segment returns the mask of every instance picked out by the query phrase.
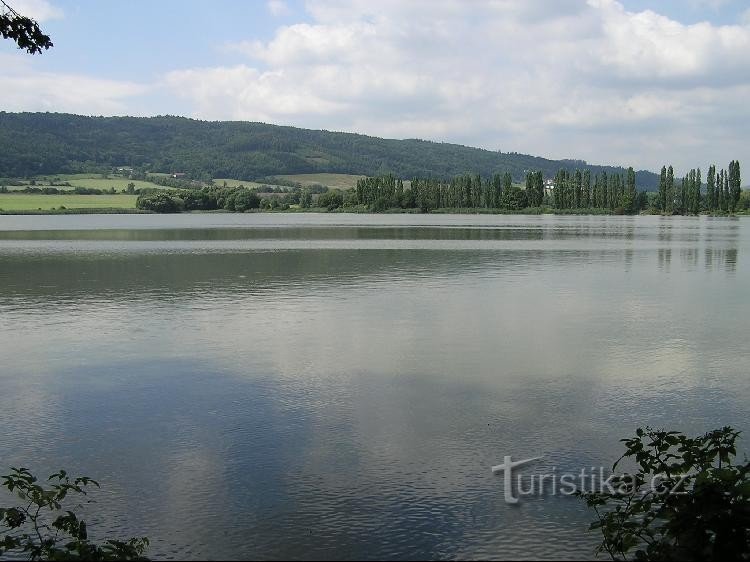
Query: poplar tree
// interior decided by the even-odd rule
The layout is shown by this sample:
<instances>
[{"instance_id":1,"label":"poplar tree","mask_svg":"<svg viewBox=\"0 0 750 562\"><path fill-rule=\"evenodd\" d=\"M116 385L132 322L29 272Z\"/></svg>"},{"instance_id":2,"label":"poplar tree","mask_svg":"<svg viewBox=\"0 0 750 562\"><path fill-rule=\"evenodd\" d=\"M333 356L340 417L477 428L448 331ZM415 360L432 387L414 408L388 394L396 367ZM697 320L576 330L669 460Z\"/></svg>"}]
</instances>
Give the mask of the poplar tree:
<instances>
[{"instance_id":1,"label":"poplar tree","mask_svg":"<svg viewBox=\"0 0 750 562\"><path fill-rule=\"evenodd\" d=\"M582 199L583 207L587 208L591 206L591 173L589 169L585 169L583 177L583 197Z\"/></svg>"},{"instance_id":2,"label":"poplar tree","mask_svg":"<svg viewBox=\"0 0 750 562\"><path fill-rule=\"evenodd\" d=\"M554 182L555 187L553 193L553 208L561 208L562 192L564 188L562 184L563 182L562 176L562 172L560 169L555 175Z\"/></svg>"},{"instance_id":3,"label":"poplar tree","mask_svg":"<svg viewBox=\"0 0 750 562\"><path fill-rule=\"evenodd\" d=\"M625 191L622 201L622 206L626 212L636 212L636 203L637 197L635 173L633 168L629 167L627 171Z\"/></svg>"},{"instance_id":4,"label":"poplar tree","mask_svg":"<svg viewBox=\"0 0 750 562\"><path fill-rule=\"evenodd\" d=\"M537 171L535 175L535 199L534 206L541 206L544 200L544 180L542 171Z\"/></svg>"},{"instance_id":5,"label":"poplar tree","mask_svg":"<svg viewBox=\"0 0 750 562\"><path fill-rule=\"evenodd\" d=\"M492 181L493 207L498 208L500 207L502 198L502 177L498 172L493 175Z\"/></svg>"},{"instance_id":6,"label":"poplar tree","mask_svg":"<svg viewBox=\"0 0 750 562\"><path fill-rule=\"evenodd\" d=\"M697 168L695 176L695 182L693 188L693 195L691 201L692 205L690 210L692 214L699 214L701 209L701 193L702 183L701 172L700 168Z\"/></svg>"},{"instance_id":7,"label":"poplar tree","mask_svg":"<svg viewBox=\"0 0 750 562\"><path fill-rule=\"evenodd\" d=\"M597 173L595 177L592 198L592 202L593 206L597 208L601 207L601 182L600 175Z\"/></svg>"},{"instance_id":8,"label":"poplar tree","mask_svg":"<svg viewBox=\"0 0 750 562\"><path fill-rule=\"evenodd\" d=\"M680 183L680 187L675 190L675 203L674 207L677 214L681 215L685 215L685 208L687 197L687 193L689 189L690 181L690 171L685 176Z\"/></svg>"},{"instance_id":9,"label":"poplar tree","mask_svg":"<svg viewBox=\"0 0 750 562\"><path fill-rule=\"evenodd\" d=\"M613 176L612 185L610 200L610 209L614 210L620 207L622 203L622 180L621 175L617 174Z\"/></svg>"},{"instance_id":10,"label":"poplar tree","mask_svg":"<svg viewBox=\"0 0 750 562\"><path fill-rule=\"evenodd\" d=\"M666 205L667 195L666 191L667 181L667 170L666 166L663 166L661 172L659 185L658 198L658 207L661 212L666 212Z\"/></svg>"},{"instance_id":11,"label":"poplar tree","mask_svg":"<svg viewBox=\"0 0 750 562\"><path fill-rule=\"evenodd\" d=\"M714 211L716 207L715 200L715 188L716 178L715 176L716 172L715 165L711 165L708 171L706 181L707 179L706 200L706 209L710 212Z\"/></svg>"},{"instance_id":12,"label":"poplar tree","mask_svg":"<svg viewBox=\"0 0 750 562\"><path fill-rule=\"evenodd\" d=\"M666 187L666 205L665 210L668 215L673 214L674 210L674 171L672 166L670 165L667 170Z\"/></svg>"},{"instance_id":13,"label":"poplar tree","mask_svg":"<svg viewBox=\"0 0 750 562\"><path fill-rule=\"evenodd\" d=\"M536 206L536 174L533 172L527 172L526 177L525 189L526 191L528 201L530 206Z\"/></svg>"},{"instance_id":14,"label":"poplar tree","mask_svg":"<svg viewBox=\"0 0 750 562\"><path fill-rule=\"evenodd\" d=\"M724 203L723 210L729 211L731 207L731 197L729 181L729 175L726 170L722 170L724 178L723 186L723 191Z\"/></svg>"},{"instance_id":15,"label":"poplar tree","mask_svg":"<svg viewBox=\"0 0 750 562\"><path fill-rule=\"evenodd\" d=\"M510 191L512 187L512 177L510 173L509 172L505 172L503 176L503 190L506 191L504 190Z\"/></svg>"},{"instance_id":16,"label":"poplar tree","mask_svg":"<svg viewBox=\"0 0 750 562\"><path fill-rule=\"evenodd\" d=\"M478 208L482 206L482 183L481 178L478 173L474 178L472 185L472 207Z\"/></svg>"},{"instance_id":17,"label":"poplar tree","mask_svg":"<svg viewBox=\"0 0 750 562\"><path fill-rule=\"evenodd\" d=\"M739 202L741 194L741 184L740 165L739 161L733 161L730 164L728 182L729 180L729 194L731 210L735 211Z\"/></svg>"}]
</instances>

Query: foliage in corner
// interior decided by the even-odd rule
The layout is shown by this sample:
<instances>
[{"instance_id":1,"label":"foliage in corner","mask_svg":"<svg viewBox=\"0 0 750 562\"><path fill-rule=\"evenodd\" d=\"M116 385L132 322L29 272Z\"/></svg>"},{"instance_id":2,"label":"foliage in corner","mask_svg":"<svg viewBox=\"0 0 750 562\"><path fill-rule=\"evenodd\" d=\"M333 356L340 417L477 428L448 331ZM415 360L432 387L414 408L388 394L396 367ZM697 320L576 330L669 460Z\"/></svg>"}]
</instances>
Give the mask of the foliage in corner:
<instances>
[{"instance_id":1,"label":"foliage in corner","mask_svg":"<svg viewBox=\"0 0 750 562\"><path fill-rule=\"evenodd\" d=\"M37 22L31 18L20 15L2 0L0 8L4 8L4 13L0 13L0 32L5 39L10 39L16 42L19 49L24 49L30 54L36 54L53 46L50 37L42 32Z\"/></svg>"},{"instance_id":2,"label":"foliage in corner","mask_svg":"<svg viewBox=\"0 0 750 562\"><path fill-rule=\"evenodd\" d=\"M635 470L631 473L617 473L610 481L612 486L593 492L578 493L597 514L597 520L591 524L591 529L599 529L604 537L596 553L606 552L613 560L750 560L750 462L734 463L736 455L736 441L740 433L729 426L692 438L678 432L651 429L638 429L635 437L622 440L627 450L613 466L613 473L625 459L634 461Z\"/></svg>"},{"instance_id":3,"label":"foliage in corner","mask_svg":"<svg viewBox=\"0 0 750 562\"><path fill-rule=\"evenodd\" d=\"M30 560L90 560L95 561L118 560L148 560L143 556L149 544L148 538L133 538L125 540L107 540L98 545L89 539L86 523L72 511L63 508L63 501L87 496L87 488L100 486L97 482L87 477L70 478L63 470L48 477L48 487L43 487L29 470L24 468L11 468L11 474L2 477L2 486L20 499L20 506L0 509L0 558L9 554L16 558L22 556Z\"/></svg>"}]
</instances>

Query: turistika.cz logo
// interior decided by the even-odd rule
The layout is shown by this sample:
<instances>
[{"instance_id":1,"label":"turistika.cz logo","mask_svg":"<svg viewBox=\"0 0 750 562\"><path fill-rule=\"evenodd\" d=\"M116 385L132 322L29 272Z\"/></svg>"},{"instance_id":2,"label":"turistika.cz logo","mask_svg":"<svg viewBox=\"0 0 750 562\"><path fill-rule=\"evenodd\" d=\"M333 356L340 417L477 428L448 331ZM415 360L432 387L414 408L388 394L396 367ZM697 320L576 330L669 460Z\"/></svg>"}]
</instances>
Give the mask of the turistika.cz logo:
<instances>
[{"instance_id":1,"label":"turistika.cz logo","mask_svg":"<svg viewBox=\"0 0 750 562\"><path fill-rule=\"evenodd\" d=\"M614 474L602 467L586 467L576 473L568 472L558 474L555 466L551 472L529 474L525 475L516 470L514 479L514 470L543 459L542 456L516 461L509 455L504 457L503 464L490 467L493 474L502 473L504 481L504 499L507 504L517 504L522 496L573 496L579 493L594 492L616 495L628 495L635 491L645 495L649 493L661 495L668 494L685 494L683 483L687 475L677 478L677 484L670 488L664 486L662 481L666 475L660 474L654 475L647 484L639 483L635 475L621 474Z\"/></svg>"}]
</instances>

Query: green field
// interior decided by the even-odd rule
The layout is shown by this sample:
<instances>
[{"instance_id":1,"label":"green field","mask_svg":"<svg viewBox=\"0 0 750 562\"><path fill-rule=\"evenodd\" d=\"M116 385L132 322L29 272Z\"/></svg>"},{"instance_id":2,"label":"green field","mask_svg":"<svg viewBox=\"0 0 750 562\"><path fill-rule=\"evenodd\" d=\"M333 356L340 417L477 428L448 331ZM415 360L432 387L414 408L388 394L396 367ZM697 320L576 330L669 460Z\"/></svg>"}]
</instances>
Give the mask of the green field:
<instances>
[{"instance_id":1,"label":"green field","mask_svg":"<svg viewBox=\"0 0 750 562\"><path fill-rule=\"evenodd\" d=\"M28 211L41 209L46 210L58 209L63 206L67 209L105 209L109 208L134 209L137 196L120 194L114 195L78 195L72 194L48 195L13 193L0 193L0 210L7 211Z\"/></svg>"},{"instance_id":2,"label":"green field","mask_svg":"<svg viewBox=\"0 0 750 562\"><path fill-rule=\"evenodd\" d=\"M97 188L98 189L107 190L113 187L118 191L126 189L129 183L133 183L136 189L152 188L161 189L165 189L165 187L146 181L124 179L120 178L112 179L104 179L88 178L86 179L80 179L70 180L71 185L74 187Z\"/></svg>"},{"instance_id":3,"label":"green field","mask_svg":"<svg viewBox=\"0 0 750 562\"><path fill-rule=\"evenodd\" d=\"M297 182L303 185L309 185L318 184L338 189L347 189L355 187L358 180L367 177L362 175L341 174L329 173L320 173L316 174L305 174L277 175L276 177Z\"/></svg>"},{"instance_id":4,"label":"green field","mask_svg":"<svg viewBox=\"0 0 750 562\"><path fill-rule=\"evenodd\" d=\"M267 182L261 183L250 181L240 180L225 178L221 178L219 179L214 179L213 181L215 186L222 187L225 182L227 187L236 187L243 186L247 188L258 188L265 185L278 186L272 182Z\"/></svg>"},{"instance_id":5,"label":"green field","mask_svg":"<svg viewBox=\"0 0 750 562\"><path fill-rule=\"evenodd\" d=\"M52 186L61 191L71 190L76 187L91 188L106 190L113 188L119 192L125 190L129 183L133 183L136 189L152 188L157 189L170 189L172 188L160 186L148 181L135 180L119 177L110 177L106 179L101 178L101 174L58 174L54 175L38 176L34 178L36 185L32 186L29 181L23 181L24 185L16 186L7 186L9 191L22 191L27 187L44 187L59 183L68 182L71 186L54 185Z\"/></svg>"}]
</instances>

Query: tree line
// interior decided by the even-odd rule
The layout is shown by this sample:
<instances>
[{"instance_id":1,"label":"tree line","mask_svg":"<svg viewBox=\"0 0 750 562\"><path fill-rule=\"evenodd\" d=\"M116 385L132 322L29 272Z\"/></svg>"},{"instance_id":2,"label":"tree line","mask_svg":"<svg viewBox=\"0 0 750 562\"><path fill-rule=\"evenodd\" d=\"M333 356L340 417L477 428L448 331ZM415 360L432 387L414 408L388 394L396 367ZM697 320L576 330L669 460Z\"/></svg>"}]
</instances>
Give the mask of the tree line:
<instances>
[{"instance_id":1,"label":"tree line","mask_svg":"<svg viewBox=\"0 0 750 562\"><path fill-rule=\"evenodd\" d=\"M510 172L496 173L486 179L477 174L464 174L447 181L431 178L418 178L411 180L410 189L405 189L404 182L391 174L358 180L355 191L356 203L376 211L391 208L415 208L426 212L435 209L491 209L516 211L529 208L540 208L544 206L565 210L601 209L613 212L628 213L636 212L645 208L647 201L645 192L638 192L636 188L636 174L631 166L624 176L617 174L609 174L605 171L593 175L590 169L570 171L562 168L556 174L552 185L546 185L541 171L526 172L525 189L514 183Z\"/></svg>"},{"instance_id":2,"label":"tree line","mask_svg":"<svg viewBox=\"0 0 750 562\"><path fill-rule=\"evenodd\" d=\"M301 187L287 188L283 191L263 191L264 187L250 189L243 186L230 187L224 186L208 186L200 188L165 190L146 189L140 190L140 194L136 202L137 209L161 213L177 213L185 211L203 211L222 210L234 212L244 212L257 209L268 210L287 210L292 205L299 205L303 208L312 206L312 195L315 190ZM329 194L325 192L321 198Z\"/></svg>"},{"instance_id":3,"label":"tree line","mask_svg":"<svg viewBox=\"0 0 750 562\"><path fill-rule=\"evenodd\" d=\"M609 174L605 171L592 177L591 171L578 169L573 173L561 169L555 176L552 202L552 206L558 209L605 209L622 214L638 212L646 207L647 200L645 191L638 192L636 185L636 175L634 169L630 166L625 175L617 174Z\"/></svg>"},{"instance_id":4,"label":"tree line","mask_svg":"<svg viewBox=\"0 0 750 562\"><path fill-rule=\"evenodd\" d=\"M672 165L662 167L656 201L658 211L665 214L697 214L703 211L714 212L735 212L740 205L742 193L740 163L736 159L730 162L728 170L722 169L717 173L715 164L710 166L707 173L705 195L702 189L701 168L691 169L680 182L679 186L675 183L674 172Z\"/></svg>"},{"instance_id":5,"label":"tree line","mask_svg":"<svg viewBox=\"0 0 750 562\"><path fill-rule=\"evenodd\" d=\"M700 168L692 170L676 186L673 167L663 167L659 192L651 193L637 189L637 174L631 166L624 174L602 172L593 174L591 169L558 170L552 181L545 181L542 170L526 172L525 187L515 183L510 172L497 173L485 178L478 174L462 174L447 181L434 178L415 178L408 183L392 174L364 178L357 181L355 188L343 191L322 186L267 189L219 186L212 185L197 189L178 189L170 191L142 191L136 205L139 209L157 212L176 212L198 210L222 210L243 212L249 210L285 210L295 205L303 209L322 208L332 211L341 208L357 211L381 212L391 209L417 210L423 212L438 210L482 210L486 212L543 212L547 211L589 213L633 214L645 210L667 214L697 214L701 212L729 212L748 207L748 197L742 197L739 161L732 161L728 170L717 173L713 165L709 170L704 195Z\"/></svg>"}]
</instances>

